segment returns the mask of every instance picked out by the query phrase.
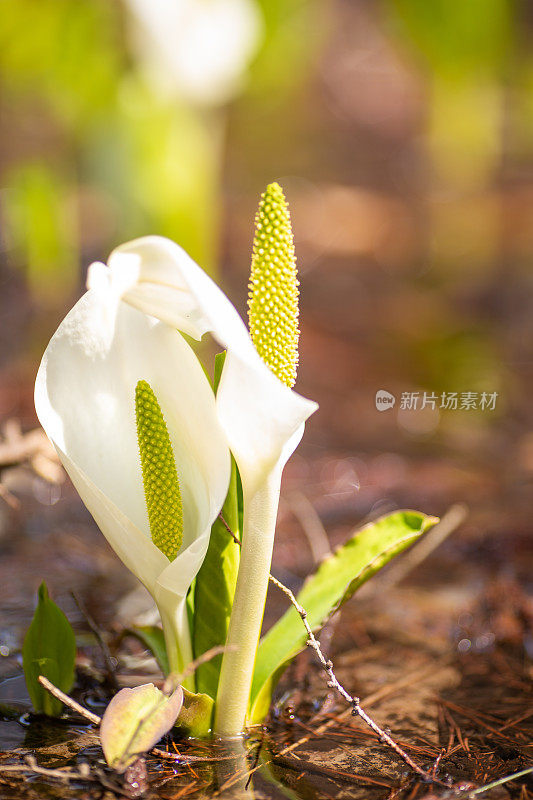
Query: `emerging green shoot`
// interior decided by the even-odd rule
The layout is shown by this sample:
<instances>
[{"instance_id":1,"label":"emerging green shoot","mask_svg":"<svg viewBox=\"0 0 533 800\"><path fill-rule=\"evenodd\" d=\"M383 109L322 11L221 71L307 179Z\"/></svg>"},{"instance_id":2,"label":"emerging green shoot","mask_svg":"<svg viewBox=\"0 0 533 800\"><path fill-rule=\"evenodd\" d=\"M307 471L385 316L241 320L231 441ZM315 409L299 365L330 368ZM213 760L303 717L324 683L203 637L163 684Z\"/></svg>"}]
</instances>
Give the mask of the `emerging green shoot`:
<instances>
[{"instance_id":1,"label":"emerging green shoot","mask_svg":"<svg viewBox=\"0 0 533 800\"><path fill-rule=\"evenodd\" d=\"M145 496L152 541L171 562L175 559L181 547L183 538L183 512L180 488L171 442L161 408L153 390L146 381L142 380L137 383L135 394L136 417L138 440Z\"/></svg>"},{"instance_id":2,"label":"emerging green shoot","mask_svg":"<svg viewBox=\"0 0 533 800\"><path fill-rule=\"evenodd\" d=\"M22 650L24 674L28 691L35 711L51 716L58 716L62 713L63 705L61 701L51 695L38 681L39 675L46 677L58 688L67 694L72 687L74 680L74 668L76 652L75 635L64 613L49 597L45 582L39 586L37 607L25 637Z\"/></svg>"},{"instance_id":3,"label":"emerging green shoot","mask_svg":"<svg viewBox=\"0 0 533 800\"><path fill-rule=\"evenodd\" d=\"M250 336L259 354L275 375L290 388L295 384L297 370L299 330L298 325L298 283L292 230L289 209L282 190L278 183L271 183L262 195L256 217L248 304Z\"/></svg>"}]
</instances>

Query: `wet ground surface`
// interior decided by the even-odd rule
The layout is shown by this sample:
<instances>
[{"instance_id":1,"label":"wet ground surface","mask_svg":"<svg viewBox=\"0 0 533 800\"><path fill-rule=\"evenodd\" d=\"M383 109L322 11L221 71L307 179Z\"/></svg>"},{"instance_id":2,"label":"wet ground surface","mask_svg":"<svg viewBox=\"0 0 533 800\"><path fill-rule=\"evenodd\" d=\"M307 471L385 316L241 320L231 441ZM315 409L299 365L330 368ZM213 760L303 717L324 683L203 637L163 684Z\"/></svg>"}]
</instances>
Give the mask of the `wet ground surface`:
<instances>
[{"instance_id":1,"label":"wet ground surface","mask_svg":"<svg viewBox=\"0 0 533 800\"><path fill-rule=\"evenodd\" d=\"M282 679L268 727L252 734L245 755L189 742L166 743L170 752L179 751L182 763L148 757L144 774L126 784L106 769L94 729L73 717L55 722L28 717L29 704L21 674L19 648L31 616L37 583L44 578L76 628L80 649L75 697L99 714L109 694L102 654L70 592L74 591L106 635L115 657L118 682L126 686L161 678L154 663L133 640L120 638L124 626L149 610L149 600L112 554L68 483L49 484L26 463L4 469L4 485L20 505L2 505L0 604L2 608L0 710L0 798L108 798L132 795L144 787L148 798L196 797L397 798L449 797L517 772L533 765L533 606L531 598L532 546L520 513L515 513L515 529L496 541L480 532L487 511L474 509L437 549L417 565L416 548L362 591L322 633L322 645L333 660L339 678L419 765L434 772L438 782L430 786L417 781L403 762L329 692L311 653L303 653ZM374 513L404 497L407 505L421 505L420 491L437 506L448 485L449 467L436 461L399 466L395 460L362 456L351 460L340 456L296 461L287 472L273 572L295 590L326 544L307 503L311 496L333 544L341 541L357 519L382 496ZM527 799L533 792L532 775L484 792L483 797ZM286 598L271 594L266 624L281 612ZM350 488L356 469L367 477L357 496ZM480 494L493 492L491 482L478 475ZM41 775L39 768L56 772Z\"/></svg>"}]
</instances>

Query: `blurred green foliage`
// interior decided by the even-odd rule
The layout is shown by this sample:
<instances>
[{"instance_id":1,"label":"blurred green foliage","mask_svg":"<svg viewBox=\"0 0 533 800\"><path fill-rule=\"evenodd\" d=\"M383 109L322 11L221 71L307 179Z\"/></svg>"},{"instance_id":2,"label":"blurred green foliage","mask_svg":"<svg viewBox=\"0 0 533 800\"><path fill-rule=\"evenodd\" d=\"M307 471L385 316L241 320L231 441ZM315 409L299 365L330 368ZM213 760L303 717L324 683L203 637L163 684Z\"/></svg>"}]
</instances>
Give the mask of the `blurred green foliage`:
<instances>
[{"instance_id":1,"label":"blurred green foliage","mask_svg":"<svg viewBox=\"0 0 533 800\"><path fill-rule=\"evenodd\" d=\"M309 68L315 57L321 41L327 30L323 18L323 11L318 0L258 0L264 20L264 43L251 69L251 80L247 91L250 95L260 97L263 103L278 103L295 88L300 86L308 76Z\"/></svg>"},{"instance_id":2,"label":"blurred green foliage","mask_svg":"<svg viewBox=\"0 0 533 800\"><path fill-rule=\"evenodd\" d=\"M390 19L404 39L423 57L426 63L437 75L460 82L479 79L484 76L496 76L504 73L512 42L512 28L516 10L514 0L414 0L386 0L385 6Z\"/></svg>"},{"instance_id":3,"label":"blurred green foliage","mask_svg":"<svg viewBox=\"0 0 533 800\"><path fill-rule=\"evenodd\" d=\"M502 245L500 197L494 181L505 164L529 162L533 138L533 61L527 39L528 19L526 4L517 0L396 0L327 4L314 0L252 0L261 18L260 39L232 101L203 105L177 92L170 94L157 90L131 34L134 21L127 0L3 0L0 18L0 128L3 135L0 190L4 253L10 266L22 269L39 307L46 301L64 306L83 285L86 265L96 259L105 259L115 244L150 232L175 238L204 268L216 271L220 233L222 181L229 163L232 203L238 214L269 180L295 175L318 191L329 182L351 188L387 180L388 162L404 176L402 148L413 154L424 215L412 257L432 279L424 289L432 299L457 292L474 295L495 269ZM458 386L474 369L494 383L485 323L476 327L456 309L448 309L448 328L422 331L408 355L419 383L440 387L434 356L445 365L448 389L455 378ZM413 75L413 111L404 112L409 137L391 146L383 108L383 127L369 119L374 141L366 140L365 120L349 108L359 102L359 88L389 86L382 103L401 103L411 84L403 75ZM520 230L512 263L530 269L528 232ZM230 244L240 260L249 257L242 240ZM419 287L424 279L403 277L403 286ZM348 97L348 105L338 104L334 92ZM399 77L383 84L379 75L395 74ZM388 48L403 57L390 59ZM305 217L300 216L304 241Z\"/></svg>"},{"instance_id":4,"label":"blurred green foliage","mask_svg":"<svg viewBox=\"0 0 533 800\"><path fill-rule=\"evenodd\" d=\"M125 239L151 233L166 235L178 241L205 269L216 270L221 177L224 154L224 105L207 107L176 92L170 95L153 86L131 35L135 22L126 0L121 3L95 0L4 0L0 17L0 85L6 142L2 183L8 261L24 270L30 288L40 301L64 303L82 282L87 261L106 258L110 249ZM249 80L241 82L249 97L278 100L285 90L302 80L313 48L310 43L312 0L249 0L263 17L262 34Z\"/></svg>"},{"instance_id":5,"label":"blurred green foliage","mask_svg":"<svg viewBox=\"0 0 533 800\"><path fill-rule=\"evenodd\" d=\"M75 288L75 273L72 266L78 263L76 224L69 201L67 182L42 161L23 163L6 176L6 182L10 188L5 208L6 224L11 233L12 241L17 243L20 254L25 265L27 278L30 285L41 298L52 299L59 284L67 294Z\"/></svg>"},{"instance_id":6,"label":"blurred green foliage","mask_svg":"<svg viewBox=\"0 0 533 800\"><path fill-rule=\"evenodd\" d=\"M37 143L43 132L58 142L42 154L34 154L35 141L25 142L13 155L3 184L9 188L4 204L10 245L16 261L24 267L31 288L42 299L68 295L74 287L87 256L105 258L109 249L123 239L153 231L176 238L198 261L213 269L216 226L215 198L218 175L216 140L199 110L154 96L136 68L123 36L124 20L120 5L94 0L17 0L4 3L0 20L0 80L9 100L12 128L34 126ZM79 190L94 187L103 205L115 216L107 222L102 236L96 235L96 254L93 243L84 241L84 219L79 218Z\"/></svg>"},{"instance_id":7,"label":"blurred green foliage","mask_svg":"<svg viewBox=\"0 0 533 800\"><path fill-rule=\"evenodd\" d=\"M112 109L118 89L117 80L125 67L126 59L121 40L119 5L101 0L76 0L75 4L69 0L4 0L0 17L0 66L4 91L44 104L66 125L83 136L84 125L92 124Z\"/></svg>"},{"instance_id":8,"label":"blurred green foliage","mask_svg":"<svg viewBox=\"0 0 533 800\"><path fill-rule=\"evenodd\" d=\"M503 83L510 78L517 53L517 4L512 0L438 0L428 3L423 0L384 0L390 27L416 58L422 61L423 73L427 75L431 96L429 107L429 145L436 174L442 180L464 190L485 184L499 157L503 109Z\"/></svg>"}]
</instances>

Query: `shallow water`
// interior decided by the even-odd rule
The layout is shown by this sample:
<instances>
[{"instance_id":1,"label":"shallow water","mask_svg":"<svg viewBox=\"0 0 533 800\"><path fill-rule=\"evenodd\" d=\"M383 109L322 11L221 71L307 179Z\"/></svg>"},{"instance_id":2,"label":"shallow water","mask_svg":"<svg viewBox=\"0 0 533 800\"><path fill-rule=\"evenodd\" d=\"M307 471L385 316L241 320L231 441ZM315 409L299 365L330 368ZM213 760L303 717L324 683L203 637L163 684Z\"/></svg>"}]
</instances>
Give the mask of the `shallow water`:
<instances>
[{"instance_id":1,"label":"shallow water","mask_svg":"<svg viewBox=\"0 0 533 800\"><path fill-rule=\"evenodd\" d=\"M362 705L390 732L422 767L429 768L444 750L438 776L443 782L478 785L526 767L533 756L533 709L524 705L533 688L531 669L518 640L509 640L510 597L517 620L525 609L519 607L524 598L514 585L498 586L478 597L465 595L463 583L456 594L425 590L429 572L408 590L397 588L377 602L375 596L349 606L334 627L331 650L339 678L362 696ZM269 800L285 797L319 800L331 798L411 798L417 783L405 765L329 695L321 674L307 653L300 656L283 681L269 728L252 735L236 758L218 745L186 741L162 744L182 757L176 763L148 756L146 763L146 796L162 799L224 797ZM55 721L30 716L22 678L17 675L0 683L3 716L0 725L0 798L100 798L104 789L119 794L136 790L105 768L95 731L73 716ZM29 754L46 769L80 769L87 763L94 781L76 780L67 784L29 772L23 778L1 771L4 764L23 763ZM441 784L430 787L420 784L415 797L448 797L448 789ZM490 797L526 797L519 786L528 784L528 780L484 795ZM84 688L73 693L101 710L101 692L93 693L84 678ZM466 640L474 644L464 652Z\"/></svg>"}]
</instances>

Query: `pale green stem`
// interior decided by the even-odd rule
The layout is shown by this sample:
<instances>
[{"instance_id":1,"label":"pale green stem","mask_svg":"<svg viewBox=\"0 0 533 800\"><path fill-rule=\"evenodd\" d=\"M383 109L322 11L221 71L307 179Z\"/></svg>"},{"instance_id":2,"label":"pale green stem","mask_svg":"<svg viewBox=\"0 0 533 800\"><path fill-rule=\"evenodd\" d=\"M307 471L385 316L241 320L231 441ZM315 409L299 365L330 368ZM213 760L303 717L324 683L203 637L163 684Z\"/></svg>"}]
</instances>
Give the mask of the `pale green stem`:
<instances>
[{"instance_id":1,"label":"pale green stem","mask_svg":"<svg viewBox=\"0 0 533 800\"><path fill-rule=\"evenodd\" d=\"M193 660L192 647L185 605L184 604L175 611L170 613L159 605L159 611L162 623L170 670L171 674L182 674L189 663ZM190 691L195 692L194 675L189 675L182 682L182 686Z\"/></svg>"},{"instance_id":2,"label":"pale green stem","mask_svg":"<svg viewBox=\"0 0 533 800\"><path fill-rule=\"evenodd\" d=\"M252 494L248 494L244 485L244 515L241 557L227 640L228 648L223 657L217 697L214 733L219 736L228 737L240 735L245 726L257 647L261 629L270 571L281 480L281 469L275 469L260 488Z\"/></svg>"}]
</instances>

